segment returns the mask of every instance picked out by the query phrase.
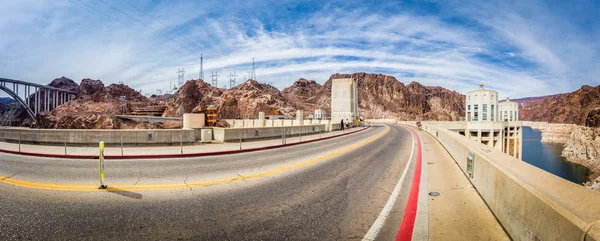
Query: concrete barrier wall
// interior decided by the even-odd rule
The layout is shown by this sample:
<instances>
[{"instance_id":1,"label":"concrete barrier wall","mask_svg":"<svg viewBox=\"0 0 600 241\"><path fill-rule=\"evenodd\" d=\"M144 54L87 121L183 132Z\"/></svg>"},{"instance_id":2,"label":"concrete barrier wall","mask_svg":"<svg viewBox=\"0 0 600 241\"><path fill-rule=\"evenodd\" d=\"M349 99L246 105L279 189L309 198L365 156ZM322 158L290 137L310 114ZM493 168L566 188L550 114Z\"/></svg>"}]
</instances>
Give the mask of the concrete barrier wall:
<instances>
[{"instance_id":1,"label":"concrete barrier wall","mask_svg":"<svg viewBox=\"0 0 600 241\"><path fill-rule=\"evenodd\" d=\"M233 142L237 141L241 138L245 140L268 138L281 137L285 131L287 136L295 136L300 135L317 133L326 131L326 125L319 124L319 125L296 126L286 127L264 127L242 128L213 128L214 138L215 140L225 142Z\"/></svg>"},{"instance_id":2,"label":"concrete barrier wall","mask_svg":"<svg viewBox=\"0 0 600 241\"><path fill-rule=\"evenodd\" d=\"M538 122L526 121L522 121L522 125L525 126L532 127L530 128L542 130L547 128L549 125L549 123L547 122Z\"/></svg>"},{"instance_id":3,"label":"concrete barrier wall","mask_svg":"<svg viewBox=\"0 0 600 241\"><path fill-rule=\"evenodd\" d=\"M365 122L382 123L388 123L393 124L398 123L398 120L396 119L366 119Z\"/></svg>"},{"instance_id":4,"label":"concrete barrier wall","mask_svg":"<svg viewBox=\"0 0 600 241\"><path fill-rule=\"evenodd\" d=\"M562 179L529 164L482 144L474 142L465 137L444 128L440 125L425 123L422 130L427 132L437 139L447 150L467 176L467 158L471 153L474 158L472 176L470 180L511 237L516 240L600 240L600 193Z\"/></svg>"},{"instance_id":5,"label":"concrete barrier wall","mask_svg":"<svg viewBox=\"0 0 600 241\"><path fill-rule=\"evenodd\" d=\"M196 131L192 129L184 129L162 130L155 129L137 130L95 130L63 129L40 129L18 128L4 127L0 129L0 140L5 141L34 143L63 144L66 142L68 144L98 144L101 140L108 144L158 144L191 143L196 141Z\"/></svg>"}]
</instances>

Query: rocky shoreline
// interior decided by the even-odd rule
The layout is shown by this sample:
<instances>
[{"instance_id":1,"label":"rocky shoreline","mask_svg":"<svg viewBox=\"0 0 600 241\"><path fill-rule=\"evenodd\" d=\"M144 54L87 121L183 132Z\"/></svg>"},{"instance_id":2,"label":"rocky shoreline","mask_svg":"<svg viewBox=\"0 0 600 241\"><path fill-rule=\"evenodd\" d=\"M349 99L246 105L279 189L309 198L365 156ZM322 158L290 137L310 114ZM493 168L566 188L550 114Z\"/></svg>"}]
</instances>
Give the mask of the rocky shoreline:
<instances>
[{"instance_id":1,"label":"rocky shoreline","mask_svg":"<svg viewBox=\"0 0 600 241\"><path fill-rule=\"evenodd\" d=\"M523 125L542 131L542 142L549 143L559 143L565 145L562 154L568 161L582 165L590 169L593 173L590 177L590 181L585 184L586 187L600 191L600 128L581 126L573 124L561 124L542 122L533 122L523 121Z\"/></svg>"}]
</instances>

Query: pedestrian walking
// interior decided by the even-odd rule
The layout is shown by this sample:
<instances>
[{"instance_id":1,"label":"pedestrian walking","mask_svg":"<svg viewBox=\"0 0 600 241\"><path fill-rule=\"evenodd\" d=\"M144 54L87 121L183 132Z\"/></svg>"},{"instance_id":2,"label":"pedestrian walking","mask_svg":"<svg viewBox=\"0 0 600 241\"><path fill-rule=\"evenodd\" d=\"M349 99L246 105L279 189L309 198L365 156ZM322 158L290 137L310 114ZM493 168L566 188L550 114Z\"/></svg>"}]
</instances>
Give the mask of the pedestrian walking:
<instances>
[{"instance_id":1,"label":"pedestrian walking","mask_svg":"<svg viewBox=\"0 0 600 241\"><path fill-rule=\"evenodd\" d=\"M344 129L344 123L343 118L340 123L340 127L343 132Z\"/></svg>"},{"instance_id":2,"label":"pedestrian walking","mask_svg":"<svg viewBox=\"0 0 600 241\"><path fill-rule=\"evenodd\" d=\"M346 119L346 128L349 129L350 128L350 124L348 119Z\"/></svg>"}]
</instances>

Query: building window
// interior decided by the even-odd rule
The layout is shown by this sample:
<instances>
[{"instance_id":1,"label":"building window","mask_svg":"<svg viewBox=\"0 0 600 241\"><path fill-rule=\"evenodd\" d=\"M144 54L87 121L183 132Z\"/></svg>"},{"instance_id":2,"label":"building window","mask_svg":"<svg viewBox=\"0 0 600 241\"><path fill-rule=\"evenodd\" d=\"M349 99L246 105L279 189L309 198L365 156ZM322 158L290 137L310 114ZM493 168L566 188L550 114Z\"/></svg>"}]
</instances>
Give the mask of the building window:
<instances>
[{"instance_id":1,"label":"building window","mask_svg":"<svg viewBox=\"0 0 600 241\"><path fill-rule=\"evenodd\" d=\"M516 122L518 120L517 111L514 111L514 118Z\"/></svg>"},{"instance_id":2,"label":"building window","mask_svg":"<svg viewBox=\"0 0 600 241\"><path fill-rule=\"evenodd\" d=\"M468 105L468 106L467 110L470 111L471 110L470 106L472 105Z\"/></svg>"},{"instance_id":3,"label":"building window","mask_svg":"<svg viewBox=\"0 0 600 241\"><path fill-rule=\"evenodd\" d=\"M476 103L474 106L474 114L473 121L478 121L478 106Z\"/></svg>"},{"instance_id":4,"label":"building window","mask_svg":"<svg viewBox=\"0 0 600 241\"><path fill-rule=\"evenodd\" d=\"M491 105L491 121L495 121L495 105Z\"/></svg>"},{"instance_id":5,"label":"building window","mask_svg":"<svg viewBox=\"0 0 600 241\"><path fill-rule=\"evenodd\" d=\"M487 104L483 104L482 115L482 119L483 121L487 121Z\"/></svg>"},{"instance_id":6,"label":"building window","mask_svg":"<svg viewBox=\"0 0 600 241\"><path fill-rule=\"evenodd\" d=\"M510 111L509 115L510 113L510 117L509 120L512 121L513 121L513 111Z\"/></svg>"}]
</instances>

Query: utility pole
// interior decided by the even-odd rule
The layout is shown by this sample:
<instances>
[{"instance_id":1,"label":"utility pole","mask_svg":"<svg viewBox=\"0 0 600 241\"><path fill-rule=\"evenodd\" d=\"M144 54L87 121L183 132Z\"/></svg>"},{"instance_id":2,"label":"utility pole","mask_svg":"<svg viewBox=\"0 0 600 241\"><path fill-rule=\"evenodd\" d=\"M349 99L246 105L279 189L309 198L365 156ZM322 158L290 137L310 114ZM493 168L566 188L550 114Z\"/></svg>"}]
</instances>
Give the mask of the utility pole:
<instances>
[{"instance_id":1,"label":"utility pole","mask_svg":"<svg viewBox=\"0 0 600 241\"><path fill-rule=\"evenodd\" d=\"M229 80L229 88L231 89L232 87L237 85L236 80L237 76L235 72L233 72L233 75L230 71Z\"/></svg>"},{"instance_id":2,"label":"utility pole","mask_svg":"<svg viewBox=\"0 0 600 241\"><path fill-rule=\"evenodd\" d=\"M218 88L218 76L219 78L218 72L213 72L215 73L212 73L210 77L211 77L211 83L213 84L210 84L214 87Z\"/></svg>"},{"instance_id":3,"label":"utility pole","mask_svg":"<svg viewBox=\"0 0 600 241\"><path fill-rule=\"evenodd\" d=\"M177 74L178 72L178 84L180 88L184 83L184 76L185 72L183 68L179 69L178 68Z\"/></svg>"},{"instance_id":4,"label":"utility pole","mask_svg":"<svg viewBox=\"0 0 600 241\"><path fill-rule=\"evenodd\" d=\"M201 54L200 62L200 66L199 79L204 80L203 71L203 55Z\"/></svg>"}]
</instances>

